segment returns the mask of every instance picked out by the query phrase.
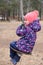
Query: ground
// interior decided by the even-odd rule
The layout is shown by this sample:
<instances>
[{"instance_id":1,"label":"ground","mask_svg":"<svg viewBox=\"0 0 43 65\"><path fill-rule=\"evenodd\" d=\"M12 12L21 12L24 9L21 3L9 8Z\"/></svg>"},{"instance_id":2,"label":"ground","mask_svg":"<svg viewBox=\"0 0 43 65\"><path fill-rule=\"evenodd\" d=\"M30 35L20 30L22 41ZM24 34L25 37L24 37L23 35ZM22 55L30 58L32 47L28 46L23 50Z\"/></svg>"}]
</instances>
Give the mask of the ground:
<instances>
[{"instance_id":1,"label":"ground","mask_svg":"<svg viewBox=\"0 0 43 65\"><path fill-rule=\"evenodd\" d=\"M16 21L13 21L9 22L0 22L0 65L13 65L11 61L9 60L11 60L9 54L10 56L10 52L9 47L11 41L18 40L20 38L16 35L16 31L17 27L22 23L17 21ZM39 22L41 23L41 27L42 27L41 31L37 33L37 38L36 43L33 50L32 55L27 55L23 54L20 61L17 65L43 65L43 21Z\"/></svg>"}]
</instances>

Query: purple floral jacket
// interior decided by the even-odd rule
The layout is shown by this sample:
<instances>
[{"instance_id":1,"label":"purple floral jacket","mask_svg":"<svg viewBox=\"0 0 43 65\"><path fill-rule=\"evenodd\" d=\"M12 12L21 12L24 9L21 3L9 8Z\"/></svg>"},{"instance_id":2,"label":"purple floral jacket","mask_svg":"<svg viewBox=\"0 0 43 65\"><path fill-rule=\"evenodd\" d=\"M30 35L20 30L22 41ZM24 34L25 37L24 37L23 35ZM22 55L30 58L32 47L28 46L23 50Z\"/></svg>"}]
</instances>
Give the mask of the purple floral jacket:
<instances>
[{"instance_id":1,"label":"purple floral jacket","mask_svg":"<svg viewBox=\"0 0 43 65\"><path fill-rule=\"evenodd\" d=\"M41 26L39 22L39 20L35 20L34 22L25 27L24 24L20 25L17 29L16 33L19 37L20 36L22 37L16 42L16 46L20 51L25 52L27 53L32 52L33 49L35 44L36 38L36 32L40 31L41 30Z\"/></svg>"}]
</instances>

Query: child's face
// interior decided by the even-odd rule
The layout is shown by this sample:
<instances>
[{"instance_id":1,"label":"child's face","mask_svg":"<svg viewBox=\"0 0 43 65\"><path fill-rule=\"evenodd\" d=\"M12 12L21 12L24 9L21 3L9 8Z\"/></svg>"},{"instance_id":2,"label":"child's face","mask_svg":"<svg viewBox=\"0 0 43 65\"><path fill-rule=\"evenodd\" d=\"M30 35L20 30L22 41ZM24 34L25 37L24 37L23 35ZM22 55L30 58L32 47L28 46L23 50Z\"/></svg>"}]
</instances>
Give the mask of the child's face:
<instances>
[{"instance_id":1,"label":"child's face","mask_svg":"<svg viewBox=\"0 0 43 65\"><path fill-rule=\"evenodd\" d=\"M24 21L24 24L27 25L29 24L29 21Z\"/></svg>"}]
</instances>

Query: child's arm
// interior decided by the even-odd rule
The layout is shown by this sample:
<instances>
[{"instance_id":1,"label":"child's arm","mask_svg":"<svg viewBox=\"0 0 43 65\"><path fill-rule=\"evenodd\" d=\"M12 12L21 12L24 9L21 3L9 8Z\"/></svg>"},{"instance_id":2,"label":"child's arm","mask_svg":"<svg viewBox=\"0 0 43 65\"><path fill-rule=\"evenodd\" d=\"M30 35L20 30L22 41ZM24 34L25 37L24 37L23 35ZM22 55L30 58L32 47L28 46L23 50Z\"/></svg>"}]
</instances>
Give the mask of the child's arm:
<instances>
[{"instance_id":1,"label":"child's arm","mask_svg":"<svg viewBox=\"0 0 43 65\"><path fill-rule=\"evenodd\" d=\"M26 29L24 25L23 24L21 25L17 28L16 33L18 36L24 36L26 33Z\"/></svg>"},{"instance_id":2,"label":"child's arm","mask_svg":"<svg viewBox=\"0 0 43 65\"><path fill-rule=\"evenodd\" d=\"M41 30L41 26L39 20L35 20L33 23L31 28L36 32L40 31Z\"/></svg>"}]
</instances>

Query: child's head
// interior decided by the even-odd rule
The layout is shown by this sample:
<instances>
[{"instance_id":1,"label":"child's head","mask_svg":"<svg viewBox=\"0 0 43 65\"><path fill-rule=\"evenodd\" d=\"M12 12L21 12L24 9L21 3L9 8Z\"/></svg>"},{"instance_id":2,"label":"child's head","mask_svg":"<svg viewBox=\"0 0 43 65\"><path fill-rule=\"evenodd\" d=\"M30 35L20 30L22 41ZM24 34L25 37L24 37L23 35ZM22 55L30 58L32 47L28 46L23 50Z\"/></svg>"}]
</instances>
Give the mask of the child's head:
<instances>
[{"instance_id":1,"label":"child's head","mask_svg":"<svg viewBox=\"0 0 43 65\"><path fill-rule=\"evenodd\" d=\"M36 10L33 11L28 13L24 16L24 21L25 19L24 23L27 25L31 23L35 20L38 19L39 14L40 13Z\"/></svg>"}]
</instances>

